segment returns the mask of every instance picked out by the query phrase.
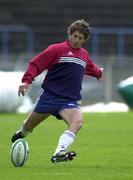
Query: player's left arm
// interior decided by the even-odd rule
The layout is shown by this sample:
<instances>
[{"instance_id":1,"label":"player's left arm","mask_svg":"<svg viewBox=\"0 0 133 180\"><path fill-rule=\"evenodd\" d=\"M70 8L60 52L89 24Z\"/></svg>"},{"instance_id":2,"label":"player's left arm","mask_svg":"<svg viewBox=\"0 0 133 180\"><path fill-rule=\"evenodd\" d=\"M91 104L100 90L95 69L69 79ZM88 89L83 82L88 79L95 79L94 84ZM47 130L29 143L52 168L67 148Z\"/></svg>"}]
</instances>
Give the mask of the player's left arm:
<instances>
[{"instance_id":1,"label":"player's left arm","mask_svg":"<svg viewBox=\"0 0 133 180\"><path fill-rule=\"evenodd\" d=\"M104 80L104 68L100 68L100 69L102 72L102 74L100 78L97 78L98 81L101 82Z\"/></svg>"},{"instance_id":2,"label":"player's left arm","mask_svg":"<svg viewBox=\"0 0 133 180\"><path fill-rule=\"evenodd\" d=\"M85 71L85 74L95 77L96 77L99 82L103 81L104 75L104 68L101 68L99 67L94 63L93 62L89 56L88 55L88 59Z\"/></svg>"}]
</instances>

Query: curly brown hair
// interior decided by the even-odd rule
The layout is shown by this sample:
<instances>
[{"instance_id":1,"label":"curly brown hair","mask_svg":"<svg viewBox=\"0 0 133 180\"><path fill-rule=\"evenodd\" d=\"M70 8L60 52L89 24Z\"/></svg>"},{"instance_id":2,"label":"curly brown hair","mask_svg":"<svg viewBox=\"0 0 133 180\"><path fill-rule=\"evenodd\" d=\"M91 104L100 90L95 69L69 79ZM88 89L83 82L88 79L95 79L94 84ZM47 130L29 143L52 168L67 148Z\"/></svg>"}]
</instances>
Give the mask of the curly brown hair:
<instances>
[{"instance_id":1,"label":"curly brown hair","mask_svg":"<svg viewBox=\"0 0 133 180\"><path fill-rule=\"evenodd\" d=\"M90 24L88 23L83 19L79 20L77 20L72 23L68 28L68 33L71 34L76 31L78 31L84 35L84 39L87 40L90 36L91 29L90 28Z\"/></svg>"}]
</instances>

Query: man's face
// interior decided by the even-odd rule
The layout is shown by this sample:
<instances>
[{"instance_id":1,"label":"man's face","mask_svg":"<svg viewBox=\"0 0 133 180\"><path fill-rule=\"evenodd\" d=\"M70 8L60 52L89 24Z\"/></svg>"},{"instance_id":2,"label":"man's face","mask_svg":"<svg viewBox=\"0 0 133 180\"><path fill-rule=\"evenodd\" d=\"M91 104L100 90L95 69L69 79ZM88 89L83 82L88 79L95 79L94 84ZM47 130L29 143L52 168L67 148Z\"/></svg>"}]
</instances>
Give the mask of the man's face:
<instances>
[{"instance_id":1,"label":"man's face","mask_svg":"<svg viewBox=\"0 0 133 180\"><path fill-rule=\"evenodd\" d=\"M83 43L85 42L84 35L78 31L76 31L71 34L69 34L69 41L71 46L76 49L82 47Z\"/></svg>"}]
</instances>

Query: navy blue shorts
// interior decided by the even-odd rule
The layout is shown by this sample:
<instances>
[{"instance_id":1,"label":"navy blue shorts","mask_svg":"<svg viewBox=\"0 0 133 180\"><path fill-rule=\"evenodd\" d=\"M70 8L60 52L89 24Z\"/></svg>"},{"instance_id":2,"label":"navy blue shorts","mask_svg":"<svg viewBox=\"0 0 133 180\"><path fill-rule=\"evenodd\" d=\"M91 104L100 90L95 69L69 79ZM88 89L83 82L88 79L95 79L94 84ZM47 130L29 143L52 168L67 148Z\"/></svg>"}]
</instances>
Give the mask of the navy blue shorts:
<instances>
[{"instance_id":1,"label":"navy blue shorts","mask_svg":"<svg viewBox=\"0 0 133 180\"><path fill-rule=\"evenodd\" d=\"M54 115L52 116L56 116L57 119L62 119L60 115L59 116L59 112L63 110L64 109L79 108L79 103L78 105L77 101L70 101L67 99L66 99L59 97L56 96L43 89L41 89L39 94L37 100L34 110L34 112L41 113L48 113Z\"/></svg>"}]
</instances>

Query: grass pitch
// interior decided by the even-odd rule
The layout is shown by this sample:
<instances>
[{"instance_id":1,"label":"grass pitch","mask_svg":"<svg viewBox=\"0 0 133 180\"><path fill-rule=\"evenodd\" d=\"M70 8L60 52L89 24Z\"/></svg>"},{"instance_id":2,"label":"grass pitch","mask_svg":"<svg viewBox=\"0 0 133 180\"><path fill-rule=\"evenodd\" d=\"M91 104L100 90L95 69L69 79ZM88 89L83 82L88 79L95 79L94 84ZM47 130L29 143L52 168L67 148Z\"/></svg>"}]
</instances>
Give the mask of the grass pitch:
<instances>
[{"instance_id":1,"label":"grass pitch","mask_svg":"<svg viewBox=\"0 0 133 180\"><path fill-rule=\"evenodd\" d=\"M84 114L84 126L79 133L75 142L71 147L70 150L75 150L78 154L76 158L72 161L68 163L63 162L58 164L52 164L50 160L51 156L55 149L58 141L59 135L66 129L66 125L61 121L57 120L52 116L36 128L33 133L26 138L29 145L30 151L28 160L22 168L17 168L13 166L10 160L10 152L11 144L10 139L14 131L18 130L22 121L25 119L26 115L8 114L0 114L0 143L1 141L0 150L0 179L3 180L71 180L129 180L133 179L133 111L128 113L107 113L103 114L99 113L92 114L90 113Z\"/></svg>"}]
</instances>

